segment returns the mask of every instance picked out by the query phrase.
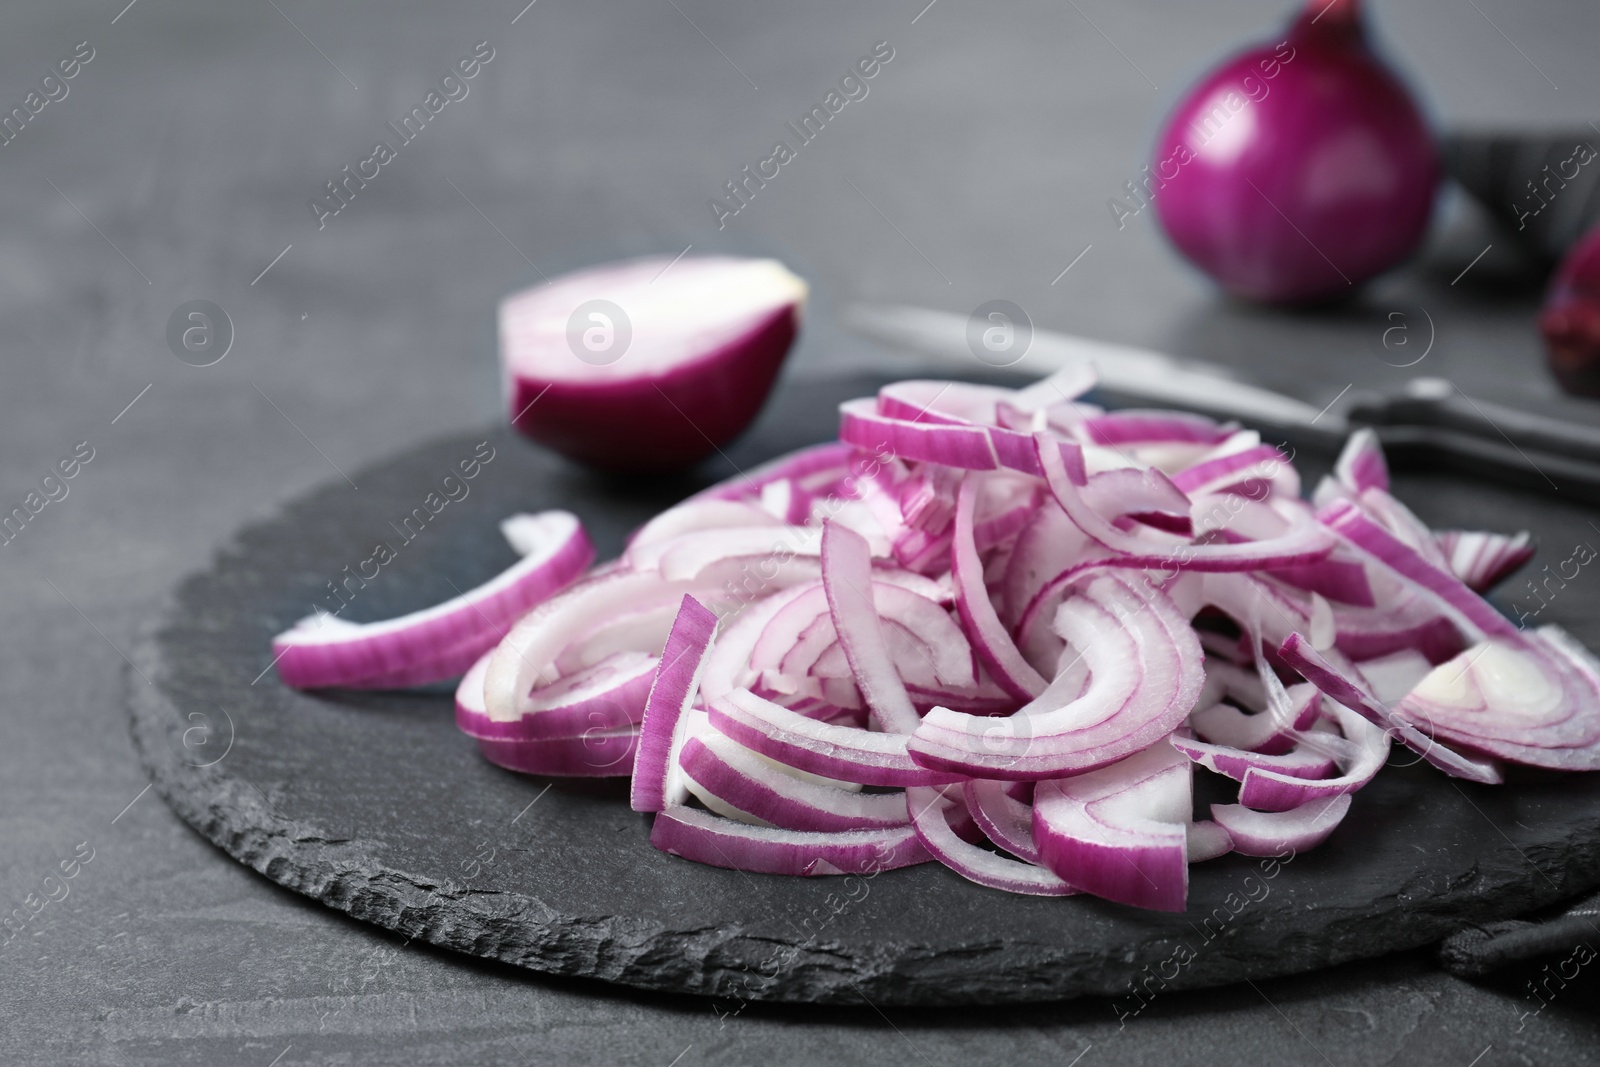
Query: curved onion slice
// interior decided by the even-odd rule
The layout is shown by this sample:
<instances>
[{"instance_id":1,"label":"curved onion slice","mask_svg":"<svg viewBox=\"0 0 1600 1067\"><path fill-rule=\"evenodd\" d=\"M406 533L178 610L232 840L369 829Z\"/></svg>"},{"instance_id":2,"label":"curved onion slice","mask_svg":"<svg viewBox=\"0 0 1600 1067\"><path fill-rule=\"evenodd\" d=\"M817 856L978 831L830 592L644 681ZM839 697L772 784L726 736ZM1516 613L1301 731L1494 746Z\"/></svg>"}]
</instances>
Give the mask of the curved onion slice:
<instances>
[{"instance_id":1,"label":"curved onion slice","mask_svg":"<svg viewBox=\"0 0 1600 1067\"><path fill-rule=\"evenodd\" d=\"M1183 911L1188 889L1187 829L1192 813L1191 762L1170 746L1160 743L1112 766L1078 776L1039 783L1034 799L1034 834L1044 865L1071 884L1109 900L1157 910Z\"/></svg>"},{"instance_id":2,"label":"curved onion slice","mask_svg":"<svg viewBox=\"0 0 1600 1067\"><path fill-rule=\"evenodd\" d=\"M951 825L950 815L965 806L960 789L956 786L907 788L904 800L917 835L933 857L963 877L978 884L1024 895L1063 896L1079 892L1049 870L1031 863L1009 859L963 840Z\"/></svg>"},{"instance_id":3,"label":"curved onion slice","mask_svg":"<svg viewBox=\"0 0 1600 1067\"><path fill-rule=\"evenodd\" d=\"M614 731L594 731L579 737L528 741L516 740L478 739L479 750L492 762L507 769L527 774L562 777L624 777L630 774L639 734L637 727Z\"/></svg>"},{"instance_id":4,"label":"curved onion slice","mask_svg":"<svg viewBox=\"0 0 1600 1067\"><path fill-rule=\"evenodd\" d=\"M1309 803L1355 792L1367 785L1383 766L1390 751L1389 734L1357 713L1335 703L1330 709L1347 744L1329 750L1340 762L1342 773L1337 776L1312 779L1285 773L1268 767L1251 767L1245 771L1241 782L1239 802L1252 809L1275 812L1300 807Z\"/></svg>"},{"instance_id":5,"label":"curved onion slice","mask_svg":"<svg viewBox=\"0 0 1600 1067\"><path fill-rule=\"evenodd\" d=\"M1351 796L1347 793L1313 801L1292 809L1268 812L1256 811L1240 805L1212 805L1212 818L1227 831L1232 840L1234 851L1247 856L1281 856L1287 851L1299 852L1315 847L1328 837L1344 818L1351 804Z\"/></svg>"},{"instance_id":6,"label":"curved onion slice","mask_svg":"<svg viewBox=\"0 0 1600 1067\"><path fill-rule=\"evenodd\" d=\"M1282 718L1269 709L1248 714L1226 703L1207 703L1203 695L1199 708L1188 719L1201 741L1264 754L1279 755L1292 748L1300 731L1308 730L1322 713L1320 692L1307 682L1289 687L1290 707ZM1264 696L1259 706L1266 706Z\"/></svg>"},{"instance_id":7,"label":"curved onion slice","mask_svg":"<svg viewBox=\"0 0 1600 1067\"><path fill-rule=\"evenodd\" d=\"M1033 839L1033 815L1031 806L1006 791L1008 783L996 780L969 779L963 787L967 807L976 824L990 841L1028 863L1040 864L1039 853Z\"/></svg>"},{"instance_id":8,"label":"curved onion slice","mask_svg":"<svg viewBox=\"0 0 1600 1067\"><path fill-rule=\"evenodd\" d=\"M1071 469L1062 461L1058 445L1045 434L1037 434L1035 441L1040 468L1056 501L1085 533L1117 555L1099 563L1108 565L1166 569L1212 571L1253 570L1311 562L1329 554L1337 542L1317 523L1303 518L1276 539L1238 543L1154 543L1119 530L1085 504L1080 490L1086 479L1073 478Z\"/></svg>"},{"instance_id":9,"label":"curved onion slice","mask_svg":"<svg viewBox=\"0 0 1600 1067\"><path fill-rule=\"evenodd\" d=\"M1193 707L1203 683L1200 648L1193 631L1165 593L1151 588L1140 590L1119 577L1103 577L1061 607L1056 624L1069 643L1069 653L1076 648L1089 671L1089 686L1080 692L1081 681L1064 668L1041 696L1008 718L976 717L937 707L926 715L909 745L911 755L924 765L970 776L1019 780L1057 777L1108 764L1156 743L1183 721Z\"/></svg>"},{"instance_id":10,"label":"curved onion slice","mask_svg":"<svg viewBox=\"0 0 1600 1067\"><path fill-rule=\"evenodd\" d=\"M1351 493L1358 494L1371 488L1387 491L1390 486L1389 472L1384 454L1375 432L1369 428L1362 428L1355 431L1347 441L1335 465L1335 477Z\"/></svg>"},{"instance_id":11,"label":"curved onion slice","mask_svg":"<svg viewBox=\"0 0 1600 1067\"><path fill-rule=\"evenodd\" d=\"M532 707L534 689L558 680L563 659L571 670L591 665L618 650L605 640L608 631L622 624L636 650L655 654L665 640L682 597L686 594L714 598L719 591L716 585L700 581L666 582L656 573L619 570L587 578L535 608L503 638L490 660L485 682L486 706L491 719L516 721Z\"/></svg>"},{"instance_id":12,"label":"curved onion slice","mask_svg":"<svg viewBox=\"0 0 1600 1067\"><path fill-rule=\"evenodd\" d=\"M1342 673L1318 652L1299 633L1288 636L1278 651L1281 659L1304 676L1333 701L1359 713L1436 767L1450 775L1488 784L1496 784L1503 780L1493 761L1479 761L1452 750L1416 728L1411 722L1396 714L1347 674Z\"/></svg>"},{"instance_id":13,"label":"curved onion slice","mask_svg":"<svg viewBox=\"0 0 1600 1067\"><path fill-rule=\"evenodd\" d=\"M650 843L664 852L705 864L747 872L809 876L855 874L869 874L930 861L931 857L911 826L835 832L802 831L755 826L686 807L669 807L655 817Z\"/></svg>"},{"instance_id":14,"label":"curved onion slice","mask_svg":"<svg viewBox=\"0 0 1600 1067\"><path fill-rule=\"evenodd\" d=\"M745 822L808 831L836 831L904 826L909 821L904 797L897 793L867 793L790 772L722 735L712 732L686 740L678 759L688 791L716 813Z\"/></svg>"},{"instance_id":15,"label":"curved onion slice","mask_svg":"<svg viewBox=\"0 0 1600 1067\"><path fill-rule=\"evenodd\" d=\"M822 722L799 714L745 690L735 690L711 705L709 718L713 727L746 747L780 763L814 774L871 785L901 787L913 785L943 784L959 780L960 776L927 768L913 760L907 749L908 737Z\"/></svg>"},{"instance_id":16,"label":"curved onion slice","mask_svg":"<svg viewBox=\"0 0 1600 1067\"><path fill-rule=\"evenodd\" d=\"M1480 594L1486 593L1530 560L1536 552L1531 535L1526 530L1513 535L1477 531L1441 530L1434 532L1434 537L1452 572L1471 589Z\"/></svg>"},{"instance_id":17,"label":"curved onion slice","mask_svg":"<svg viewBox=\"0 0 1600 1067\"><path fill-rule=\"evenodd\" d=\"M875 728L890 733L911 733L920 721L891 656L875 607L870 550L864 537L831 521L824 525L821 546L823 586L838 639Z\"/></svg>"},{"instance_id":18,"label":"curved onion slice","mask_svg":"<svg viewBox=\"0 0 1600 1067\"><path fill-rule=\"evenodd\" d=\"M645 706L638 752L633 768L630 803L635 811L661 811L667 804L683 802L670 777L677 765L676 756L686 737L687 717L697 691L717 622L715 615L691 596L685 594L665 644Z\"/></svg>"},{"instance_id":19,"label":"curved onion slice","mask_svg":"<svg viewBox=\"0 0 1600 1067\"><path fill-rule=\"evenodd\" d=\"M573 581L593 561L594 548L574 515L553 510L517 523L518 535L530 549L519 562L486 583L435 606L382 622L355 624L325 616L311 616L272 640L278 673L285 683L300 689L335 686L366 687L365 680L429 663L425 676L409 675L409 685L458 677L498 642L516 619Z\"/></svg>"},{"instance_id":20,"label":"curved onion slice","mask_svg":"<svg viewBox=\"0 0 1600 1067\"><path fill-rule=\"evenodd\" d=\"M614 731L632 727L641 721L658 662L657 657L627 651L613 654L593 666L535 691L519 720L492 720L485 709L484 684L491 653L486 653L463 678L456 694L456 725L466 734L481 739L528 740L580 737L595 731Z\"/></svg>"},{"instance_id":21,"label":"curved onion slice","mask_svg":"<svg viewBox=\"0 0 1600 1067\"><path fill-rule=\"evenodd\" d=\"M974 648L1004 689L1022 699L1038 696L1045 691L1047 683L1023 658L1000 622L983 581L981 566L972 537L973 512L976 504L977 483L964 480L958 495L955 523L952 570L956 587L958 611L967 628L974 636Z\"/></svg>"},{"instance_id":22,"label":"curved onion slice","mask_svg":"<svg viewBox=\"0 0 1600 1067\"><path fill-rule=\"evenodd\" d=\"M1336 761L1326 745L1319 747L1315 743L1299 745L1286 754L1269 755L1174 736L1170 742L1173 747L1201 766L1226 777L1242 781L1250 771L1266 771L1301 779L1322 779L1336 767Z\"/></svg>"},{"instance_id":23,"label":"curved onion slice","mask_svg":"<svg viewBox=\"0 0 1600 1067\"><path fill-rule=\"evenodd\" d=\"M513 425L524 434L579 461L609 470L650 471L684 466L712 453L744 429L759 410L796 335L807 292L806 284L776 261L727 257L689 257L678 261L650 258L578 271L505 298L499 313L501 357Z\"/></svg>"}]
</instances>

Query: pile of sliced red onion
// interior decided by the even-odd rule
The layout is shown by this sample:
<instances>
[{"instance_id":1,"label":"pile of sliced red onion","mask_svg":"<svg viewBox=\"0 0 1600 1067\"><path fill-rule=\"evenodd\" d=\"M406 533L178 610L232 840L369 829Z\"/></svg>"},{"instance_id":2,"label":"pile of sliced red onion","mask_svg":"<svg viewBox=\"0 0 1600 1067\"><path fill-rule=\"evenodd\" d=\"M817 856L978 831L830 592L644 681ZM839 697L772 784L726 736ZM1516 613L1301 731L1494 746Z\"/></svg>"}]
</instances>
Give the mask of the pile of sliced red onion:
<instances>
[{"instance_id":1,"label":"pile of sliced red onion","mask_svg":"<svg viewBox=\"0 0 1600 1067\"><path fill-rule=\"evenodd\" d=\"M457 723L493 762L522 772L574 776L631 776L632 806L655 814L652 843L677 856L741 871L809 875L868 872L936 860L978 884L1039 896L1085 892L1140 907L1183 910L1191 863L1227 854L1266 855L1312 847L1332 833L1398 741L1447 774L1493 784L1503 760L1569 770L1600 769L1600 663L1558 628L1519 630L1479 595L1531 557L1528 535L1430 530L1392 495L1377 439L1359 432L1308 503L1290 458L1252 432L1176 411L1102 411L1080 400L1093 378L1072 371L1017 391L955 382L905 381L843 406L841 441L797 452L710 489L659 515L635 534L621 558L580 575L592 553L579 525L564 512L516 519L506 530L525 559L496 580L429 611L376 625L311 620L277 639L282 676L293 685L411 685L466 673L457 695ZM1194 769L1237 782L1237 798L1196 817Z\"/></svg>"}]
</instances>

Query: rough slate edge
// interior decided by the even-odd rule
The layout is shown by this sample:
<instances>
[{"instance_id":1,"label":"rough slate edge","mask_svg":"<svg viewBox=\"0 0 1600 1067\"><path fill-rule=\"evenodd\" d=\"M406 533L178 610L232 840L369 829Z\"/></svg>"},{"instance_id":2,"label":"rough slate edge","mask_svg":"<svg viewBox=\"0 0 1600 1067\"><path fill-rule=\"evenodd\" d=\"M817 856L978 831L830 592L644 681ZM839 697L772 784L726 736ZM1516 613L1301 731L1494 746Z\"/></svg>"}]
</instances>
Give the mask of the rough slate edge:
<instances>
[{"instance_id":1,"label":"rough slate edge","mask_svg":"<svg viewBox=\"0 0 1600 1067\"><path fill-rule=\"evenodd\" d=\"M554 974L581 975L647 988L750 998L749 970L770 954L774 938L749 934L739 922L666 933L640 919L613 918L527 923L525 916L549 911L540 901L514 894L461 891L437 885L437 878L387 867L369 847L325 827L284 820L255 787L219 766L198 769L182 760L180 736L191 722L160 693L130 673L133 738L161 796L191 825L233 857L284 886L413 939ZM1199 987L1304 970L1430 942L1463 922L1515 914L1600 882L1600 811L1597 806L1572 838L1492 849L1448 886L1402 885L1397 893L1325 922L1322 937L1272 938L1272 958L1264 963L1262 931L1250 929L1248 909L1235 933L1246 936L1204 946L1203 964L1179 973L1167 988ZM754 991L761 999L852 1003L864 995L885 1004L1037 1002L1087 993L1121 994L1151 966L1169 957L1185 931L1151 923L1132 951L1113 956L1010 941L973 942L943 952L911 941L893 952L854 954L839 942L825 941L808 948L777 984ZM165 673L158 641L147 636L134 655L141 674L159 681ZM235 545L275 523L270 520L242 530ZM1256 942L1248 958L1231 955L1229 949ZM313 494L285 510L303 509L323 494ZM1120 910L1096 901L1078 901L1085 908ZM1469 899L1442 900L1438 893L1464 893ZM1556 873L1554 883L1528 865ZM1416 775L1391 768L1386 777Z\"/></svg>"}]
</instances>

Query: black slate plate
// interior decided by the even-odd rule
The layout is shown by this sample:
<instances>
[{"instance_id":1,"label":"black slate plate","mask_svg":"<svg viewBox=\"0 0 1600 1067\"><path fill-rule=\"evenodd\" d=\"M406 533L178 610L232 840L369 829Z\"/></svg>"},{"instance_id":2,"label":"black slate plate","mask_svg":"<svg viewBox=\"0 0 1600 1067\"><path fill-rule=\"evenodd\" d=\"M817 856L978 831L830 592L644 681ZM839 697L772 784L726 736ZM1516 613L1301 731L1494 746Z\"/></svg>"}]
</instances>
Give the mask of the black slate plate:
<instances>
[{"instance_id":1,"label":"black slate plate","mask_svg":"<svg viewBox=\"0 0 1600 1067\"><path fill-rule=\"evenodd\" d=\"M138 653L129 679L133 737L159 792L183 818L230 855L281 884L406 937L551 973L594 977L640 987L742 1000L942 1004L1038 1001L1089 993L1121 997L1118 1010L1137 1010L1132 991L1205 986L1295 972L1432 942L1465 921L1505 917L1600 884L1600 776L1519 775L1504 788L1458 785L1401 754L1355 802L1348 819L1325 846L1280 865L1229 856L1195 868L1187 915L1152 914L1093 899L1026 899L976 887L934 864L862 879L760 877L694 865L651 849L646 819L629 811L621 784L526 779L488 764L453 726L449 693L299 694L280 686L269 666L268 642L385 540L400 550L345 615L375 619L447 598L511 562L495 522L512 511L564 506L582 515L604 554L616 552L627 530L722 470L679 481L605 482L498 430L428 444L357 475L358 491L338 480L240 533L207 570L186 580ZM1584 514L1553 499L1413 475L1399 489L1434 524L1532 526L1546 547L1539 562L1565 560L1578 540L1600 540ZM836 401L872 390L873 382L792 386L724 462L745 465L832 434ZM396 525L485 439L496 451L463 500L449 504L407 544ZM1600 634L1587 572L1547 609L1593 645Z\"/></svg>"}]
</instances>

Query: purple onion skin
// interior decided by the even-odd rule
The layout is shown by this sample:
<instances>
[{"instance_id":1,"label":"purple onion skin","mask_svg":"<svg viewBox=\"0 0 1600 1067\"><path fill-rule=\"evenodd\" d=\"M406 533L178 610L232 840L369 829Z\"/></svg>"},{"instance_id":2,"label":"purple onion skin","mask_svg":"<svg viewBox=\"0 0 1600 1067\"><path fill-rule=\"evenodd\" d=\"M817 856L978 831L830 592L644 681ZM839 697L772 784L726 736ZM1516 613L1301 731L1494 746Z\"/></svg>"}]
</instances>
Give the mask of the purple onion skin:
<instances>
[{"instance_id":1,"label":"purple onion skin","mask_svg":"<svg viewBox=\"0 0 1600 1067\"><path fill-rule=\"evenodd\" d=\"M684 468L712 454L743 431L762 408L799 330L799 310L788 306L752 333L735 340L726 350L711 353L660 377L605 383L546 381L518 375L510 392L510 410L516 418L513 425L526 436L593 468L618 473L652 473Z\"/></svg>"},{"instance_id":2,"label":"purple onion skin","mask_svg":"<svg viewBox=\"0 0 1600 1067\"><path fill-rule=\"evenodd\" d=\"M1539 328L1545 340L1550 369L1563 390L1576 395L1600 397L1600 227L1596 227L1568 252L1553 278L1539 320Z\"/></svg>"},{"instance_id":3,"label":"purple onion skin","mask_svg":"<svg viewBox=\"0 0 1600 1067\"><path fill-rule=\"evenodd\" d=\"M1406 88L1369 48L1357 0L1314 0L1289 26L1286 42L1249 48L1207 75L1176 110L1159 140L1147 177L1161 224L1180 252L1232 294L1268 304L1308 304L1338 297L1411 255L1425 234L1440 173L1437 151L1428 127Z\"/></svg>"}]
</instances>

